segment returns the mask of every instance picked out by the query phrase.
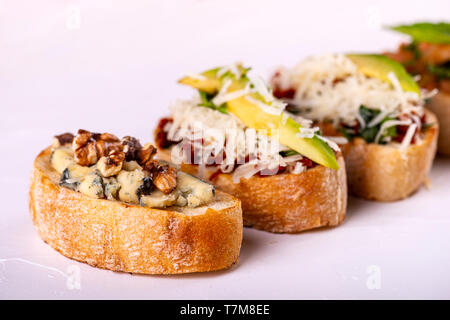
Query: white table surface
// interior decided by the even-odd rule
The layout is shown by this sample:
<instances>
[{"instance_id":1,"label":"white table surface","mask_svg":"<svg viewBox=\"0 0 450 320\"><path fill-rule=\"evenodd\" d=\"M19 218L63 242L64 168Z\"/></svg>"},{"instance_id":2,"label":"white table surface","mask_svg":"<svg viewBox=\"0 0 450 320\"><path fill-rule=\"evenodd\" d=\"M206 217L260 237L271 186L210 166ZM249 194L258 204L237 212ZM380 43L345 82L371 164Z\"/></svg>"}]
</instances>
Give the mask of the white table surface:
<instances>
[{"instance_id":1,"label":"white table surface","mask_svg":"<svg viewBox=\"0 0 450 320\"><path fill-rule=\"evenodd\" d=\"M390 204L376 203L350 198L347 218L343 226L293 235L277 235L246 228L239 264L227 271L179 276L142 276L100 270L68 259L53 250L38 237L28 214L28 186L33 157L49 143L52 135L81 128L137 136L143 141L150 140L155 121L166 113L168 104L177 98L190 97L191 90L176 85L175 80L183 74L238 60L246 63L266 77L277 65L290 65L310 54L338 51L378 51L394 48L404 37L381 30L381 25L420 20L450 20L450 1L306 1L193 1L146 1L120 2L76 0L0 1L0 165L0 298L95 298L204 299L389 298L450 298L450 159L438 158L430 174L431 190L422 189L410 199ZM73 286L74 274L79 282Z\"/></svg>"}]
</instances>

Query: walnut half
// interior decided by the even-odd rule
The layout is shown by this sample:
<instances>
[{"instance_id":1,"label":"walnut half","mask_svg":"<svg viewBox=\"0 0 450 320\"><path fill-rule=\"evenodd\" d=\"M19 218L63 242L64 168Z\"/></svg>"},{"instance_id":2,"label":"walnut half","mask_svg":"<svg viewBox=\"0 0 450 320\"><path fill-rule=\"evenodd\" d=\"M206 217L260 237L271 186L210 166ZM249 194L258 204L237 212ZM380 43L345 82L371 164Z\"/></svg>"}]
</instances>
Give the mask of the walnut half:
<instances>
[{"instance_id":1,"label":"walnut half","mask_svg":"<svg viewBox=\"0 0 450 320\"><path fill-rule=\"evenodd\" d=\"M123 147L118 138L114 135L107 133L92 133L88 131L80 129L77 135L73 140L72 147L73 148L75 161L80 165L85 166L89 166L94 164L103 157L108 157L113 150L117 154L123 150Z\"/></svg>"},{"instance_id":2,"label":"walnut half","mask_svg":"<svg viewBox=\"0 0 450 320\"><path fill-rule=\"evenodd\" d=\"M167 166L162 166L156 174L153 179L153 182L157 189L158 189L165 194L168 194L172 192L175 188L177 184L177 172L175 168Z\"/></svg>"},{"instance_id":3,"label":"walnut half","mask_svg":"<svg viewBox=\"0 0 450 320\"><path fill-rule=\"evenodd\" d=\"M53 140L52 147L56 149L57 148L68 144L72 144L74 137L75 136L71 133L68 132L60 135L56 135Z\"/></svg>"},{"instance_id":4,"label":"walnut half","mask_svg":"<svg viewBox=\"0 0 450 320\"><path fill-rule=\"evenodd\" d=\"M121 143L123 146L123 150L125 154L126 158L126 161L132 161L137 159L139 153L142 148L142 146L139 141L139 140L133 137L129 136L126 136L122 138Z\"/></svg>"},{"instance_id":5,"label":"walnut half","mask_svg":"<svg viewBox=\"0 0 450 320\"><path fill-rule=\"evenodd\" d=\"M98 161L97 166L98 170L99 170L103 177L109 177L115 175L117 175L122 169L123 163L125 159L125 155L122 151L115 149L117 150L111 150L108 156L104 156Z\"/></svg>"},{"instance_id":6,"label":"walnut half","mask_svg":"<svg viewBox=\"0 0 450 320\"><path fill-rule=\"evenodd\" d=\"M75 161L80 165L84 166L88 166L92 165L96 163L98 159L95 140L93 139L92 134L88 131L80 129L77 135L73 140L72 146L73 148Z\"/></svg>"},{"instance_id":7,"label":"walnut half","mask_svg":"<svg viewBox=\"0 0 450 320\"><path fill-rule=\"evenodd\" d=\"M146 144L138 153L138 162L144 169L151 172L154 166L153 163L153 158L157 151L155 147L154 146L150 144Z\"/></svg>"}]
</instances>

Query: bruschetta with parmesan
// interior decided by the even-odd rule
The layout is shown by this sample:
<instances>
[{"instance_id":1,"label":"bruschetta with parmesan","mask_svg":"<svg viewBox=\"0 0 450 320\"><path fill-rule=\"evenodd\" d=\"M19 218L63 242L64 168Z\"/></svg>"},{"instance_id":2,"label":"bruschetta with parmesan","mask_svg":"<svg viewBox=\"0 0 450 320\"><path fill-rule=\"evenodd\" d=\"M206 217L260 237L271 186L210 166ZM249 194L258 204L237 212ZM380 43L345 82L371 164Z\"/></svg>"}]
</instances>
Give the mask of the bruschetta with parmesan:
<instances>
[{"instance_id":1,"label":"bruschetta with parmesan","mask_svg":"<svg viewBox=\"0 0 450 320\"><path fill-rule=\"evenodd\" d=\"M275 233L294 233L320 227L339 225L345 218L347 199L347 189L343 156L337 144L323 137L317 128L310 128L310 121L289 116L284 110L285 104L274 98L270 90L261 78L250 75L249 68L238 64L209 70L201 73L184 77L178 82L196 88L196 94L191 100L179 100L170 107L170 117L161 119L155 131L155 141L160 156L179 165L181 170L211 182L219 189L235 196L242 201L244 225Z\"/></svg>"},{"instance_id":2,"label":"bruschetta with parmesan","mask_svg":"<svg viewBox=\"0 0 450 320\"><path fill-rule=\"evenodd\" d=\"M309 58L301 62L293 69L280 68L272 78L275 96L288 103L287 109L294 114L313 120L328 135L340 136L345 139L342 146L346 164L349 190L355 195L366 199L382 201L394 201L408 197L423 184L431 167L435 155L438 132L438 126L435 116L424 108L426 93L420 90L416 82L405 70L402 65L384 56L365 54L351 55L334 54Z\"/></svg>"},{"instance_id":3,"label":"bruschetta with parmesan","mask_svg":"<svg viewBox=\"0 0 450 320\"><path fill-rule=\"evenodd\" d=\"M220 191L216 191L214 186L176 169L168 163L154 159L156 148L149 144L142 146L138 140L128 136L120 139L109 133L99 134L81 130L75 136L69 133L56 136L53 145L42 151L35 159L30 188L30 210L33 221L41 238L52 247L67 257L101 268L117 271L147 274L176 274L219 270L227 268L237 262L241 245L243 226L241 205L239 199Z\"/></svg>"},{"instance_id":4,"label":"bruschetta with parmesan","mask_svg":"<svg viewBox=\"0 0 450 320\"><path fill-rule=\"evenodd\" d=\"M409 42L401 44L397 51L384 53L389 57L403 64L408 72L418 77L418 82L420 86L428 90L434 90L438 92L427 101L426 107L436 114L440 125L440 129L438 141L438 153L445 155L450 156L450 23L417 23L410 25L401 25L392 27L393 30L409 35L411 39Z\"/></svg>"}]
</instances>

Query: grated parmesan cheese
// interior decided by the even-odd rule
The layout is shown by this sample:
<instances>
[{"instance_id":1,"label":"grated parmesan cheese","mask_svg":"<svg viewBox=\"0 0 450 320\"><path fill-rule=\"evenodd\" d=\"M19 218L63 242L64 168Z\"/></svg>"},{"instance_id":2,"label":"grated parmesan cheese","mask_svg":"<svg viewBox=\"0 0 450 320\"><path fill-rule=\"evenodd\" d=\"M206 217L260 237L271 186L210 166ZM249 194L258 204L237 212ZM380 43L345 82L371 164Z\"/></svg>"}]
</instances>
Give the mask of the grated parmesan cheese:
<instances>
[{"instance_id":1,"label":"grated parmesan cheese","mask_svg":"<svg viewBox=\"0 0 450 320\"><path fill-rule=\"evenodd\" d=\"M401 146L406 147L411 143L415 130L411 129L413 123L420 128L420 116L424 114L424 99L436 93L430 92L423 92L422 98L416 93L403 91L399 81L393 72L388 73L389 83L372 77L368 77L359 71L354 63L343 54L330 54L322 56L311 57L300 63L291 70L279 69L275 80L282 89L294 88L297 92L291 102L301 111L303 116L318 121L330 120L336 125L343 122L352 125L358 122L362 129L379 125L382 120L389 116L394 118L404 115L413 118L413 122L398 121L386 121L381 127L376 137L377 143L387 128L398 125L410 125L412 136L405 136ZM369 123L365 123L359 112L362 105L370 109L381 110L380 114Z\"/></svg>"},{"instance_id":2,"label":"grated parmesan cheese","mask_svg":"<svg viewBox=\"0 0 450 320\"><path fill-rule=\"evenodd\" d=\"M401 144L400 149L406 149L410 144L417 128L418 126L418 125L414 123L415 124L410 125L404 138Z\"/></svg>"},{"instance_id":3,"label":"grated parmesan cheese","mask_svg":"<svg viewBox=\"0 0 450 320\"><path fill-rule=\"evenodd\" d=\"M340 150L340 149L337 143L331 140L320 135L315 136L330 146L330 148L334 150L335 152L339 152Z\"/></svg>"},{"instance_id":4,"label":"grated parmesan cheese","mask_svg":"<svg viewBox=\"0 0 450 320\"><path fill-rule=\"evenodd\" d=\"M299 162L298 161L295 165L294 169L290 172L294 174L299 174L305 171L306 169L306 167Z\"/></svg>"},{"instance_id":5,"label":"grated parmesan cheese","mask_svg":"<svg viewBox=\"0 0 450 320\"><path fill-rule=\"evenodd\" d=\"M389 111L384 110L384 108L382 105L381 110L382 110L367 126L370 128L378 125L382 121L390 114Z\"/></svg>"},{"instance_id":6,"label":"grated parmesan cheese","mask_svg":"<svg viewBox=\"0 0 450 320\"><path fill-rule=\"evenodd\" d=\"M277 139L273 139L262 133L250 128L245 127L241 121L229 114L224 114L209 108L197 107L200 102L199 96L191 100L179 100L170 106L171 115L173 120L170 126L163 127L169 140L179 142L187 139L192 142L193 146L202 151L199 165L204 167L208 158L226 153L226 157L220 165L221 172L230 173L234 170L232 180L237 181L242 178L248 178L259 172L267 169L271 170L280 166L286 166L291 171L302 172L300 166L295 163L303 158L300 154L283 158L279 153L284 150L290 150L286 146L279 144ZM186 161L181 143L172 147L172 162L179 164ZM258 158L245 163L245 157L257 154ZM234 163L239 164L235 169ZM310 129L314 132L319 129Z\"/></svg>"},{"instance_id":7,"label":"grated parmesan cheese","mask_svg":"<svg viewBox=\"0 0 450 320\"><path fill-rule=\"evenodd\" d=\"M170 126L163 128L167 133L167 137L170 141L179 142L187 139L189 150L182 150L187 144L180 143L172 148L172 162L179 164L187 161L199 165L199 171L205 170L206 165L216 164L220 166L221 172L230 173L234 170L232 179L236 182L241 178L248 178L255 174L264 170L275 171L281 166L286 167L289 172L302 173L306 168L302 163L298 163L303 157L299 155L284 157L280 155L280 151L291 150L285 146L281 145L271 129L270 138L267 130L255 130L244 126L242 122L232 114L225 114L209 108L199 108L199 96L189 101L178 101L170 107L173 120ZM291 116L284 110L287 104L275 98L271 90L262 78L246 74L248 82L244 89L229 92L232 80L223 77L224 82L211 102L218 107L229 101L245 96L245 99L259 107L263 112L277 116L281 115L281 120L284 125L290 117L302 126L297 135L302 138L314 138L320 128L311 128L312 121L296 116ZM245 69L239 64L235 64L218 69L217 77L221 77L230 71L236 79L240 78ZM319 137L335 150L339 150L337 144L325 138ZM194 150L193 159L184 159L192 154L191 145ZM274 124L268 123L269 128L275 129Z\"/></svg>"},{"instance_id":8,"label":"grated parmesan cheese","mask_svg":"<svg viewBox=\"0 0 450 320\"><path fill-rule=\"evenodd\" d=\"M377 134L375 139L375 143L381 142L380 141L380 139L385 130L391 127L401 125L410 125L412 121L408 120L403 121L397 120L389 120L382 124L379 131Z\"/></svg>"},{"instance_id":9,"label":"grated parmesan cheese","mask_svg":"<svg viewBox=\"0 0 450 320\"><path fill-rule=\"evenodd\" d=\"M318 130L319 132L319 128L318 127L312 128L308 128L300 127L299 129L299 133L297 133L297 136L300 138L313 138Z\"/></svg>"},{"instance_id":10,"label":"grated parmesan cheese","mask_svg":"<svg viewBox=\"0 0 450 320\"><path fill-rule=\"evenodd\" d=\"M249 90L246 88L244 89L235 91L228 93L223 93L219 92L219 93L212 101L215 105L219 106L229 101L236 99L240 97L248 94Z\"/></svg>"},{"instance_id":11,"label":"grated parmesan cheese","mask_svg":"<svg viewBox=\"0 0 450 320\"><path fill-rule=\"evenodd\" d=\"M283 111L283 109L270 105L267 104L250 96L246 96L245 98L250 102L256 105L263 111L270 114L275 115L281 115Z\"/></svg>"},{"instance_id":12,"label":"grated parmesan cheese","mask_svg":"<svg viewBox=\"0 0 450 320\"><path fill-rule=\"evenodd\" d=\"M371 109L380 110L382 105L386 113L397 115L404 113L410 113L414 110L418 114L423 114L424 100L415 93L403 91L398 80L392 72L388 76L392 84L374 78L370 78L358 71L356 65L349 59L341 54L334 54L308 58L299 64L291 70L282 69L280 72L288 73L281 76L289 79L290 87L297 89L293 101L301 110L305 111L304 116L318 121L331 120L352 123L359 121L361 125L367 126L359 116L359 109L361 105Z\"/></svg>"},{"instance_id":13,"label":"grated parmesan cheese","mask_svg":"<svg viewBox=\"0 0 450 320\"><path fill-rule=\"evenodd\" d=\"M259 93L264 99L265 101L269 103L273 101L274 99L273 95L271 93L268 89L266 84L261 77L257 76L255 77L249 77L250 81L250 82L254 87L254 91Z\"/></svg>"},{"instance_id":14,"label":"grated parmesan cheese","mask_svg":"<svg viewBox=\"0 0 450 320\"><path fill-rule=\"evenodd\" d=\"M223 67L218 70L217 75L219 77L223 76L225 73L229 72L235 76L237 80L239 78L240 78L242 74L240 70L241 63L235 63Z\"/></svg>"}]
</instances>

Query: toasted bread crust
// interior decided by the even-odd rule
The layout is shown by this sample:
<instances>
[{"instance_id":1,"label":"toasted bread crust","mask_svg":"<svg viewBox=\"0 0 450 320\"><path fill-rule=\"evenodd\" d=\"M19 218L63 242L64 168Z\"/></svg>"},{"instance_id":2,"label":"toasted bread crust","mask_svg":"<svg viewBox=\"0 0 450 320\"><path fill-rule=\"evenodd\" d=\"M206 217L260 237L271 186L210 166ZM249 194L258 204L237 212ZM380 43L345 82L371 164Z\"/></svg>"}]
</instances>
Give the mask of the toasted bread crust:
<instances>
[{"instance_id":1,"label":"toasted bread crust","mask_svg":"<svg viewBox=\"0 0 450 320\"><path fill-rule=\"evenodd\" d=\"M450 156L450 94L440 92L430 100L427 106L432 112L436 114L439 124L438 154Z\"/></svg>"},{"instance_id":2,"label":"toasted bread crust","mask_svg":"<svg viewBox=\"0 0 450 320\"><path fill-rule=\"evenodd\" d=\"M204 208L204 213L192 214L183 214L183 209L163 210L142 207L121 202L91 198L81 193L57 185L58 174L49 165L50 149L45 149L35 160L31 181L29 206L32 218L42 239L59 252L68 257L101 268L117 271L150 274L177 274L218 270L226 268L237 262L241 245L243 226L241 206L239 200L222 192L217 192L215 206Z\"/></svg>"},{"instance_id":3,"label":"toasted bread crust","mask_svg":"<svg viewBox=\"0 0 450 320\"><path fill-rule=\"evenodd\" d=\"M347 190L345 168L343 156L339 154L338 159L340 170L334 170L321 166L316 167L300 174L292 174L286 173L263 177L253 176L248 179L241 179L239 183L234 183L231 174L222 173L217 175L212 182L221 190L233 195L241 200L245 226L276 233L296 233L310 229L328 226L335 226L341 223L345 217L347 202ZM199 174L197 165L181 164L181 170L204 179L208 179L211 173ZM157 153L166 160L170 160L170 153L166 150L161 150Z\"/></svg>"},{"instance_id":4,"label":"toasted bread crust","mask_svg":"<svg viewBox=\"0 0 450 320\"><path fill-rule=\"evenodd\" d=\"M407 197L417 190L424 182L430 170L436 151L438 128L435 117L431 112L427 111L427 117L430 123L436 123L426 130L422 143L411 145L404 150L388 145L380 145L366 142L360 138L356 138L342 147L344 153L347 171L349 189L352 194L369 200L384 201L394 201L403 199Z\"/></svg>"}]
</instances>

